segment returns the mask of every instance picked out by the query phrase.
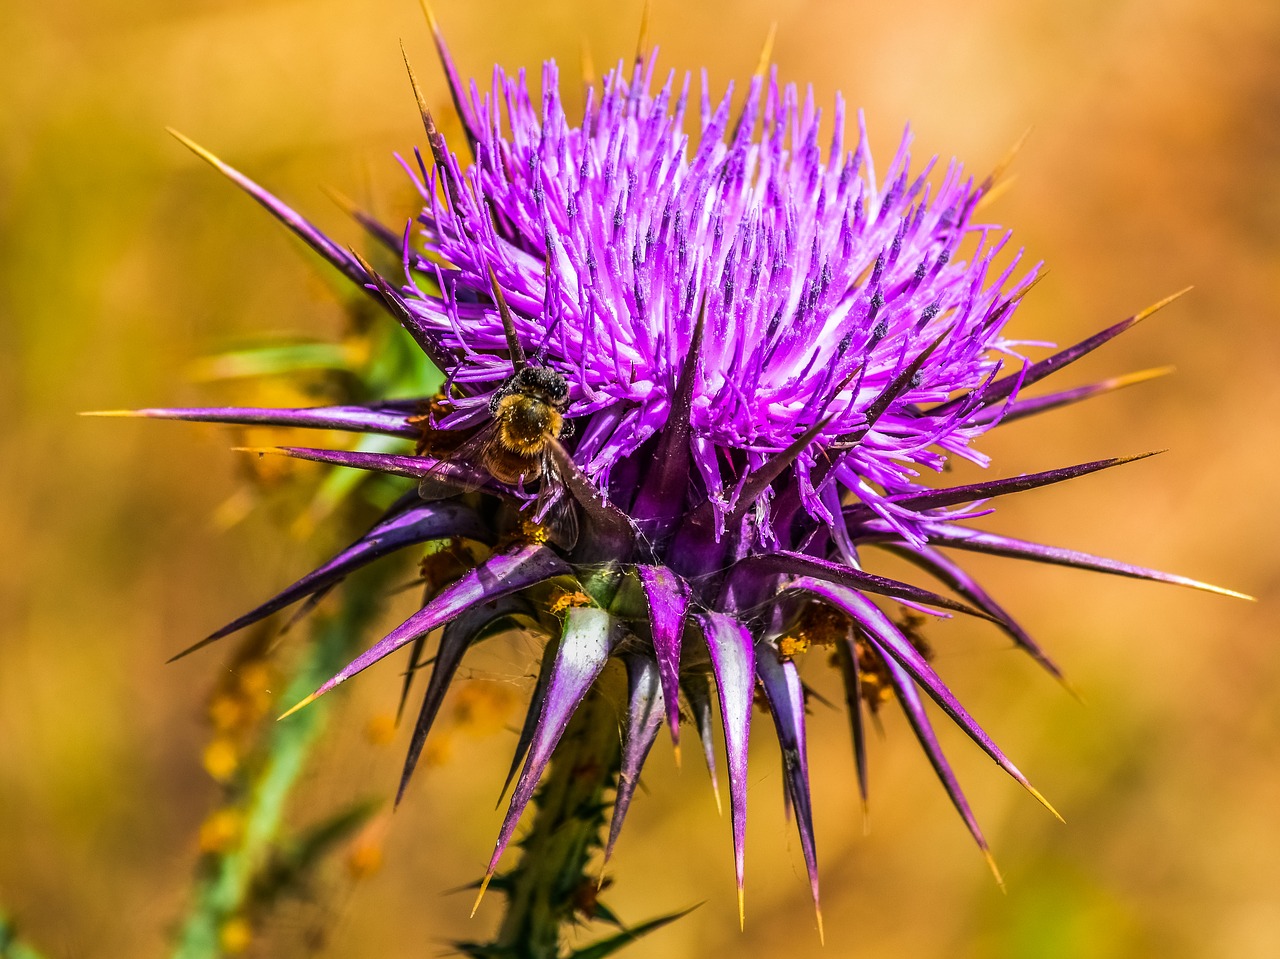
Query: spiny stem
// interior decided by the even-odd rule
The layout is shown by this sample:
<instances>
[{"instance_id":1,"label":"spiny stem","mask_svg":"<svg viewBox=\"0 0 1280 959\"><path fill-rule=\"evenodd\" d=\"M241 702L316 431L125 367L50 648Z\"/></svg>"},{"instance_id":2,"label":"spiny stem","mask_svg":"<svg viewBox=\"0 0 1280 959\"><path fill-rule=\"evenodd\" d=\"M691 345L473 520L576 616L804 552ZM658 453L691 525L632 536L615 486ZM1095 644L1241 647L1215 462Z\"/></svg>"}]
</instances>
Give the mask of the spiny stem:
<instances>
[{"instance_id":1,"label":"spiny stem","mask_svg":"<svg viewBox=\"0 0 1280 959\"><path fill-rule=\"evenodd\" d=\"M600 877L588 867L601 846L608 807L605 795L615 787L621 756L618 717L612 702L618 698L605 693L616 685L620 696L625 680L616 660L601 676L595 688L571 720L534 801L536 812L530 831L521 843L522 855L518 865L498 881L507 897L507 912L492 945L462 947L474 955L520 959L561 959L565 926L593 916Z\"/></svg>"}]
</instances>

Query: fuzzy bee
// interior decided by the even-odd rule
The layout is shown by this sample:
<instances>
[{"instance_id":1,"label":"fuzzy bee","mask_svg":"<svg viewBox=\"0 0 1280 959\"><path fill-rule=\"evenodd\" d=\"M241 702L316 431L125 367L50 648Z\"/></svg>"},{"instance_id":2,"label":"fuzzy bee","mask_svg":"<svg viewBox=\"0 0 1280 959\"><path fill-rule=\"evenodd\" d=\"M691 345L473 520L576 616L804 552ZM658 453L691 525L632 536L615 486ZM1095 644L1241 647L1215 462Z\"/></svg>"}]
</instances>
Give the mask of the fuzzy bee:
<instances>
[{"instance_id":1,"label":"fuzzy bee","mask_svg":"<svg viewBox=\"0 0 1280 959\"><path fill-rule=\"evenodd\" d=\"M476 466L500 483L515 486L539 482L535 514L548 528L552 541L565 548L572 548L578 537L578 521L571 497L564 488L548 445L571 433L571 425L563 417L569 391L565 377L549 367L529 364L516 335L513 318L492 269L489 269L492 293L501 315L514 372L491 397L489 405L491 419L439 460ZM425 499L437 499L459 493L457 483L446 484L430 472L419 481L419 495Z\"/></svg>"}]
</instances>

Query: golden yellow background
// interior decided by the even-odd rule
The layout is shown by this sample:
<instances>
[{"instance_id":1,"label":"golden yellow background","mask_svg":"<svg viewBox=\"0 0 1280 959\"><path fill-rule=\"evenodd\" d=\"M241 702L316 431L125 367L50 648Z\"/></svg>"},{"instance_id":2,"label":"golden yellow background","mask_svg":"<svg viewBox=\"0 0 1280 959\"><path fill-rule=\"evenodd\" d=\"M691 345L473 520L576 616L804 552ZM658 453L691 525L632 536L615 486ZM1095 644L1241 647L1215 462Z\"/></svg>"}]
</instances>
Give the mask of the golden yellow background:
<instances>
[{"instance_id":1,"label":"golden yellow background","mask_svg":"<svg viewBox=\"0 0 1280 959\"><path fill-rule=\"evenodd\" d=\"M677 773L661 740L619 846L608 901L631 922L704 901L695 913L630 950L638 957L1260 957L1280 955L1280 658L1277 641L1276 425L1280 402L1280 6L1267 0L1001 0L655 2L651 34L667 67L709 69L714 87L750 72L770 21L777 20L780 75L866 108L881 170L909 119L918 157L956 154L981 176L1030 125L1014 188L989 210L1051 269L1016 319L1016 334L1069 343L1189 283L1195 292L1063 376L1070 383L1171 363L1177 375L1000 431L985 442L1000 475L1167 446L1163 457L1003 503L992 528L1177 571L1256 594L1258 604L1047 567L977 562L991 589L1061 661L1087 702L1079 704L981 625L951 624L933 633L940 669L998 741L1066 815L1059 825L951 729L942 734L1008 880L1006 896L993 883L902 721L887 709L884 739L873 742L871 832L863 833L843 715L816 705L811 750L828 945L819 947L794 831L782 818L777 753L761 716L752 772L746 933L737 931L729 837L696 763ZM257 177L348 242L359 235L317 187L329 184L396 217L407 196L391 154L423 140L399 55L401 37L439 108L447 98L414 0L158 3L11 3L3 16L0 186L0 899L48 958L162 956L185 902L198 828L219 794L200 766L206 695L231 646L165 666L164 659L302 572L308 545L287 535L288 511L220 530L211 517L239 482L227 432L179 425L76 419L76 410L209 401L188 374L196 359L254 331L328 332L339 326L339 304L278 226L163 132L171 124ZM384 822L384 869L356 882L335 858L304 902L289 904L250 947L250 956L404 957L442 954L449 939L482 937L497 917L497 896L468 922L469 896L445 894L481 875L500 817L492 808L514 738L455 735L449 760L422 772L407 806ZM638 3L438 1L438 13L464 74L558 59L572 77L585 38L600 69L634 51ZM299 790L300 816L393 788L405 742L371 745L362 729L394 699L397 667L388 664L344 688L337 720ZM515 690L530 665L513 657L478 663L472 672Z\"/></svg>"}]
</instances>

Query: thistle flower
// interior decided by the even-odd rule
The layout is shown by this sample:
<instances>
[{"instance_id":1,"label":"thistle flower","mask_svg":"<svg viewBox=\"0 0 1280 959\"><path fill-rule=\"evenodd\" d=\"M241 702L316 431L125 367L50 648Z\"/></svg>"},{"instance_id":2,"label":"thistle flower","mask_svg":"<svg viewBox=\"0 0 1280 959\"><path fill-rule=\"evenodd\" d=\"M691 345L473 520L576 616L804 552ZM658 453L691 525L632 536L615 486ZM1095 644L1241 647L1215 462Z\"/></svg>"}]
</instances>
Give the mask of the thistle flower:
<instances>
[{"instance_id":1,"label":"thistle flower","mask_svg":"<svg viewBox=\"0 0 1280 959\"><path fill-rule=\"evenodd\" d=\"M657 78L655 56L620 65L588 93L580 120L566 115L555 64L543 67L541 100L529 95L525 76L496 70L490 91L464 87L436 35L467 144L446 144L426 106L421 108L434 164L406 164L424 207L402 232L355 214L403 263L403 276L388 278L234 169L184 139L394 316L448 380L436 398L309 409L148 409L148 417L379 433L405 440L402 453L290 447L276 450L293 457L406 477L418 482L355 544L193 649L330 589L360 566L421 544L471 542L455 578L432 584L422 607L318 689L304 704L407 645L417 663L429 634L440 638L399 788L402 793L465 653L511 619L548 640L513 766L514 790L486 875L491 878L571 717L612 658L624 662L629 692L607 853L613 848L646 757L664 723L678 745L682 722L696 729L714 782L713 699L719 700L740 908L743 879L748 745L756 692L773 722L816 906L819 888L806 749L806 669L834 662L844 682L860 789L866 793L865 715L893 695L982 853L988 847L934 734L923 700L928 697L1010 776L1044 801L941 680L914 623L883 611L886 599L934 614L985 618L1056 677L1059 668L948 551L974 551L1214 590L1190 579L969 527L991 499L1119 466L1123 457L960 486L932 487L921 481L955 456L987 465L973 443L990 428L1135 382L1142 374L1026 399L1021 392L1126 330L1169 300L1034 363L1003 331L1038 273L1009 248L1009 234L976 219L995 176L976 182L955 162L913 170L906 137L881 177L875 172L861 113L856 144L846 148L844 103L837 98L827 138L812 96L759 71L735 111L731 93L694 100L689 76ZM866 550L897 553L951 593L863 570Z\"/></svg>"}]
</instances>

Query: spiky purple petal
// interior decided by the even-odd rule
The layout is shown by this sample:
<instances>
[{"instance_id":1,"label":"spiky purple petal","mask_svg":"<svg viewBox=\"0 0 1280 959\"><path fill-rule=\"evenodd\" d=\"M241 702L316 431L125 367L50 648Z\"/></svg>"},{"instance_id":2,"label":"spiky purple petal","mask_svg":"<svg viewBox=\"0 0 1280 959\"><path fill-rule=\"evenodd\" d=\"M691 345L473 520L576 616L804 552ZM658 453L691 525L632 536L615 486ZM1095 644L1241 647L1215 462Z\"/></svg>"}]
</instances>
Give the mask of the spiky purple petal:
<instances>
[{"instance_id":1,"label":"spiky purple petal","mask_svg":"<svg viewBox=\"0 0 1280 959\"><path fill-rule=\"evenodd\" d=\"M628 700L623 735L622 759L611 820L604 855L606 861L610 858L639 780L640 771L654 742L662 722L664 710L664 696L657 664L643 655L632 654L625 657L628 681Z\"/></svg>"},{"instance_id":2,"label":"spiky purple petal","mask_svg":"<svg viewBox=\"0 0 1280 959\"><path fill-rule=\"evenodd\" d=\"M678 744L679 716L679 675L683 631L690 602L689 588L680 577L664 566L650 565L637 565L636 571L644 592L649 613L652 641L673 743Z\"/></svg>"},{"instance_id":3,"label":"spiky purple petal","mask_svg":"<svg viewBox=\"0 0 1280 959\"><path fill-rule=\"evenodd\" d=\"M366 432L413 438L421 436L421 430L407 422L408 413L399 406L378 404L373 406L335 406L293 409L236 407L179 408L147 408L121 412L117 414L147 418L242 425L337 430L358 433Z\"/></svg>"},{"instance_id":4,"label":"spiky purple petal","mask_svg":"<svg viewBox=\"0 0 1280 959\"><path fill-rule=\"evenodd\" d=\"M810 592L844 612L855 620L881 655L895 660L930 696L957 725L995 762L1042 803L1049 805L970 715L921 654L888 618L872 603L854 590L824 582L810 577L800 577L788 583L787 588Z\"/></svg>"},{"instance_id":5,"label":"spiky purple petal","mask_svg":"<svg viewBox=\"0 0 1280 959\"><path fill-rule=\"evenodd\" d=\"M543 771L572 716L605 665L619 637L619 624L608 612L594 607L574 607L569 609L534 735L487 870L491 876L510 840L521 814L531 798Z\"/></svg>"},{"instance_id":6,"label":"spiky purple petal","mask_svg":"<svg viewBox=\"0 0 1280 959\"><path fill-rule=\"evenodd\" d=\"M773 717L783 760L783 770L788 794L793 807L815 908L819 908L819 893L816 848L814 837L805 723L805 695L794 661L780 661L775 651L767 646L757 649L755 667Z\"/></svg>"},{"instance_id":7,"label":"spiky purple petal","mask_svg":"<svg viewBox=\"0 0 1280 959\"><path fill-rule=\"evenodd\" d=\"M420 503L393 515L377 524L366 534L325 563L272 598L174 657L180 658L206 645L257 622L294 603L330 588L356 570L378 559L411 545L456 536L491 545L494 534L479 519L471 509L458 502Z\"/></svg>"},{"instance_id":8,"label":"spiky purple petal","mask_svg":"<svg viewBox=\"0 0 1280 959\"><path fill-rule=\"evenodd\" d=\"M729 777L729 785L736 874L740 903L744 877L746 812L747 756L755 681L754 669L755 659L754 641L749 630L736 618L713 611L702 611L695 614L704 636L711 661L719 697Z\"/></svg>"},{"instance_id":9,"label":"spiky purple petal","mask_svg":"<svg viewBox=\"0 0 1280 959\"><path fill-rule=\"evenodd\" d=\"M1089 570L1177 585L1243 599L1252 598L1245 594L1174 574L1167 573L1074 550L1030 542L946 523L930 523L927 527L929 538L938 545L942 546Z\"/></svg>"},{"instance_id":10,"label":"spiky purple petal","mask_svg":"<svg viewBox=\"0 0 1280 959\"><path fill-rule=\"evenodd\" d=\"M566 563L547 547L533 544L520 544L505 552L496 553L435 595L429 602L389 634L346 666L303 702L310 702L415 639L448 622L473 606L491 601L572 571Z\"/></svg>"}]
</instances>

